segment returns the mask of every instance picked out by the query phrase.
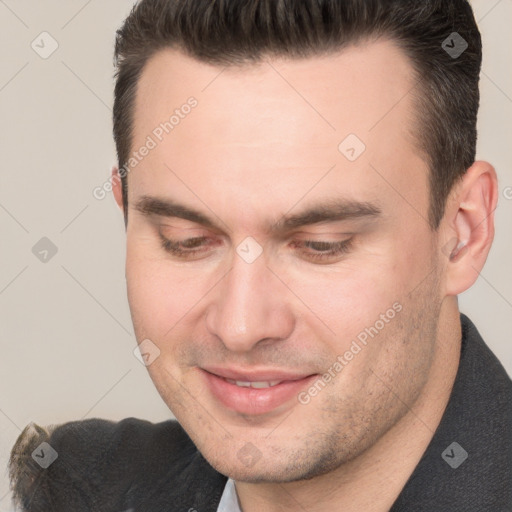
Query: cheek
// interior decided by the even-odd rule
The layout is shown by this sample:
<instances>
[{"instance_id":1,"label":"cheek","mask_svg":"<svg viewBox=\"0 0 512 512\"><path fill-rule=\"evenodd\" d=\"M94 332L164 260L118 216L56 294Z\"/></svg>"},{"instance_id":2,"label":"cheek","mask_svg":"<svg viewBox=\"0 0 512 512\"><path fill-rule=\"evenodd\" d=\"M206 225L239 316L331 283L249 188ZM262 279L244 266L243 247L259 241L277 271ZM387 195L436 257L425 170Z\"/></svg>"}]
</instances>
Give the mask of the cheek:
<instances>
[{"instance_id":1,"label":"cheek","mask_svg":"<svg viewBox=\"0 0 512 512\"><path fill-rule=\"evenodd\" d=\"M289 286L307 307L304 318L309 318L314 330L321 334L320 329L336 344L336 350L342 350L361 330L372 325L398 301L403 298L394 269L393 257L387 260L380 256L374 263L360 266L356 265L327 272L298 272L294 275L289 275Z\"/></svg>"},{"instance_id":2,"label":"cheek","mask_svg":"<svg viewBox=\"0 0 512 512\"><path fill-rule=\"evenodd\" d=\"M193 316L195 311L194 306L197 302L199 297L205 294L202 279L192 278L187 271L169 264L164 255L154 256L154 251L146 251L141 243L129 243L127 247L126 272L128 298L133 321L138 339L147 337L153 340L158 344L163 342L163 338L171 334L175 327L186 324L187 319Z\"/></svg>"}]
</instances>

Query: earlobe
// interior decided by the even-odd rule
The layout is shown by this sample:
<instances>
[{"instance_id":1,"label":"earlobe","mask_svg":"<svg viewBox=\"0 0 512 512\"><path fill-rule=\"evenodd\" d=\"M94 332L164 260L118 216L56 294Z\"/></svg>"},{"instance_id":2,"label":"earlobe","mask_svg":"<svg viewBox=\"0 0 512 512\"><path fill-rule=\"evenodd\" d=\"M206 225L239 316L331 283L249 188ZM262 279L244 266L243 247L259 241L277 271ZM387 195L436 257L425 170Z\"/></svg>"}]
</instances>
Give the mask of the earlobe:
<instances>
[{"instance_id":1,"label":"earlobe","mask_svg":"<svg viewBox=\"0 0 512 512\"><path fill-rule=\"evenodd\" d=\"M119 169L116 165L112 167L111 175L112 189L115 200L119 208L124 212L123 200L122 185L121 177L119 173Z\"/></svg>"},{"instance_id":2,"label":"earlobe","mask_svg":"<svg viewBox=\"0 0 512 512\"><path fill-rule=\"evenodd\" d=\"M497 178L495 170L488 162L478 161L469 168L459 184L454 189L453 194L447 204L447 209L444 220L447 236L441 244L443 256L448 258L446 269L446 295L457 295L468 289L476 280L484 265L491 247L494 236L494 212L497 206L498 194Z\"/></svg>"}]
</instances>

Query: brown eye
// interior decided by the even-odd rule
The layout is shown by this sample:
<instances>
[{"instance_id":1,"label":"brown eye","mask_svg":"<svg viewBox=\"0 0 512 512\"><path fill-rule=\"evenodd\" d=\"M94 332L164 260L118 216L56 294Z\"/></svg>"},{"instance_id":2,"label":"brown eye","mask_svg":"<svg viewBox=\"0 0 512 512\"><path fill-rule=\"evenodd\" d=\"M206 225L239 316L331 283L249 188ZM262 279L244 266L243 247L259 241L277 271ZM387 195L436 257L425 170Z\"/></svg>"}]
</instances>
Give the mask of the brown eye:
<instances>
[{"instance_id":1,"label":"brown eye","mask_svg":"<svg viewBox=\"0 0 512 512\"><path fill-rule=\"evenodd\" d=\"M206 237L197 237L195 238L191 238L180 242L182 246L188 249L190 249L198 247L206 240Z\"/></svg>"},{"instance_id":2,"label":"brown eye","mask_svg":"<svg viewBox=\"0 0 512 512\"><path fill-rule=\"evenodd\" d=\"M308 259L310 259L316 262L327 262L349 252L351 248L352 238L347 240L332 242L308 240L303 241L301 240L293 242L294 247L297 247L301 253Z\"/></svg>"},{"instance_id":3,"label":"brown eye","mask_svg":"<svg viewBox=\"0 0 512 512\"><path fill-rule=\"evenodd\" d=\"M163 249L173 255L183 258L196 256L201 253L205 252L202 248L209 239L206 237L196 237L178 241L179 240L171 240L164 237L160 233L161 243Z\"/></svg>"}]
</instances>

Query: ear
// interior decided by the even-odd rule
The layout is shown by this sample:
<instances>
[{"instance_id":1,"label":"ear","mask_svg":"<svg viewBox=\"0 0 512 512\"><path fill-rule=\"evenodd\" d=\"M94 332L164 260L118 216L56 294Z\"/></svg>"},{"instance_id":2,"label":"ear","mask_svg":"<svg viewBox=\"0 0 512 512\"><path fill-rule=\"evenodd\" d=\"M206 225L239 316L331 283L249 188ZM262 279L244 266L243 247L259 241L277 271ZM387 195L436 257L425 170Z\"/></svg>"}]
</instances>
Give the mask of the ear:
<instances>
[{"instance_id":1,"label":"ear","mask_svg":"<svg viewBox=\"0 0 512 512\"><path fill-rule=\"evenodd\" d=\"M119 172L119 168L113 165L111 173L112 189L115 200L118 206L124 214L123 198L122 187L121 177Z\"/></svg>"},{"instance_id":2,"label":"ear","mask_svg":"<svg viewBox=\"0 0 512 512\"><path fill-rule=\"evenodd\" d=\"M455 187L447 203L447 207L443 221L443 234L440 246L444 257L447 261L445 271L445 294L451 296L458 295L472 286L477 279L484 265L491 247L494 236L494 212L497 206L498 196L498 187L495 169L488 162L478 161L471 166L461 180Z\"/></svg>"}]
</instances>

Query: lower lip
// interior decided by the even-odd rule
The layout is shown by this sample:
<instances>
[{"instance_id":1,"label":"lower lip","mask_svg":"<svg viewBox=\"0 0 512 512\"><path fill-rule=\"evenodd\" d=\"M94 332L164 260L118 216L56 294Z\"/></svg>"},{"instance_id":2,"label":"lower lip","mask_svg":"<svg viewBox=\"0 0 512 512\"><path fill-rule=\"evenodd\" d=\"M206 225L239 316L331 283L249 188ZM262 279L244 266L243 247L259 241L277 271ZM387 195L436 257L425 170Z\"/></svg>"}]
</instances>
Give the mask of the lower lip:
<instances>
[{"instance_id":1,"label":"lower lip","mask_svg":"<svg viewBox=\"0 0 512 512\"><path fill-rule=\"evenodd\" d=\"M241 414L251 415L264 414L272 411L282 405L293 399L297 400L297 395L315 379L319 376L313 375L297 380L284 381L274 386L266 388L261 388L241 387L230 383L222 378L203 370L201 370L205 377L209 388L212 393L224 406Z\"/></svg>"}]
</instances>

